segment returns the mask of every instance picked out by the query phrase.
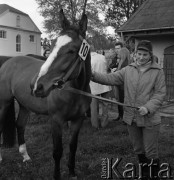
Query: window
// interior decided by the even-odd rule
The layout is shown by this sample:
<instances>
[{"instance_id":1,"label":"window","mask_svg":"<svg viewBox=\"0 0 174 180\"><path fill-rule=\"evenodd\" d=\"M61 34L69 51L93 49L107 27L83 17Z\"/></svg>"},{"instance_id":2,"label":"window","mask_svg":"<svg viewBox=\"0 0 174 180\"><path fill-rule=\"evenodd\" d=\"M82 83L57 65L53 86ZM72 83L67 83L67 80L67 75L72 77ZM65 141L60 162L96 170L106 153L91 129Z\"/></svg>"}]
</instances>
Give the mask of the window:
<instances>
[{"instance_id":1,"label":"window","mask_svg":"<svg viewBox=\"0 0 174 180\"><path fill-rule=\"evenodd\" d=\"M34 35L30 35L29 38L30 42L34 42Z\"/></svg>"},{"instance_id":2,"label":"window","mask_svg":"<svg viewBox=\"0 0 174 180\"><path fill-rule=\"evenodd\" d=\"M21 52L21 35L17 35L16 38L16 52Z\"/></svg>"},{"instance_id":3,"label":"window","mask_svg":"<svg viewBox=\"0 0 174 180\"><path fill-rule=\"evenodd\" d=\"M16 18L16 27L20 27L20 17L19 14Z\"/></svg>"},{"instance_id":4,"label":"window","mask_svg":"<svg viewBox=\"0 0 174 180\"><path fill-rule=\"evenodd\" d=\"M7 32L3 30L0 30L0 38L5 38L3 39L7 38Z\"/></svg>"}]
</instances>

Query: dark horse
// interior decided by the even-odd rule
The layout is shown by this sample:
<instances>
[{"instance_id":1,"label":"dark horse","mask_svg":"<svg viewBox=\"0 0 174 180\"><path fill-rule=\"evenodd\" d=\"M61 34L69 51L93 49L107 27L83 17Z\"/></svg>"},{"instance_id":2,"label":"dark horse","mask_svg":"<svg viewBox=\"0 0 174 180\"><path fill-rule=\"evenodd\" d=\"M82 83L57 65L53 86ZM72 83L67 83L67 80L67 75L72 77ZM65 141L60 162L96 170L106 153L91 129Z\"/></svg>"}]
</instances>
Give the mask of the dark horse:
<instances>
[{"instance_id":1,"label":"dark horse","mask_svg":"<svg viewBox=\"0 0 174 180\"><path fill-rule=\"evenodd\" d=\"M60 170L60 160L63 152L62 139L62 127L65 122L71 121L71 127L72 135L69 147L70 149L68 164L69 172L70 177L75 177L75 157L77 146L78 136L84 117L84 115L90 104L91 98L80 95L73 94L68 91L57 89L64 85L64 89L72 87L88 92L90 92L89 84L91 73L90 54L89 50L85 61L79 57L79 50L85 37L87 26L87 16L83 14L78 26L71 25L64 15L63 10L60 10L60 21L63 30L60 33L57 39L50 55L46 61L37 60L31 57L23 56L14 57L6 62L0 69L0 136L2 132L3 142L4 146L12 147L15 142L15 129L17 129L17 134L19 146L19 151L23 157L23 161L28 161L30 158L27 152L24 136L24 134L26 123L26 117L29 111L42 114L46 114L50 116L52 120L51 125L52 129L53 147L53 157L55 162L54 177L56 179L61 179ZM16 99L20 107L19 114L15 122L14 99ZM0 154L0 160L2 160L1 153Z\"/></svg>"}]
</instances>

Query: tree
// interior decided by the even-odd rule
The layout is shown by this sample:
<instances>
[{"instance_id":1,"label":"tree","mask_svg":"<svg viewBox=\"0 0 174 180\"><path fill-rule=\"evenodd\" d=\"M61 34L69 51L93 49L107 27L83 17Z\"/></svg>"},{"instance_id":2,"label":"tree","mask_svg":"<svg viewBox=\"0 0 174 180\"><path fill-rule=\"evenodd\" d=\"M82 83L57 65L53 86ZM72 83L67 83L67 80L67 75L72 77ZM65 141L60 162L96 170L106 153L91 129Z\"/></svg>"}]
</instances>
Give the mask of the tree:
<instances>
[{"instance_id":1,"label":"tree","mask_svg":"<svg viewBox=\"0 0 174 180\"><path fill-rule=\"evenodd\" d=\"M102 33L103 33L104 26L105 27L106 27L105 23L100 20L98 16L98 8L96 8L100 5L98 4L98 0L94 1L88 0L90 1L84 0L36 0L39 6L40 12L40 13L44 18L44 28L46 29L46 33L50 34L51 35L58 34L59 31L60 33L59 13L60 9L62 8L68 20L74 24L77 24L79 19L80 19L84 9L85 9L86 13L88 17L88 34L92 36L97 32ZM86 6L85 4L86 1Z\"/></svg>"},{"instance_id":2,"label":"tree","mask_svg":"<svg viewBox=\"0 0 174 180\"><path fill-rule=\"evenodd\" d=\"M40 13L44 18L44 28L46 29L46 33L48 33L49 34L51 39L60 32L61 29L59 21L59 12L61 8L64 10L64 13L67 18L72 24L76 25L81 17L82 13L85 11L88 17L88 24L87 39L88 39L90 43L95 45L97 49L104 49L109 48L114 45L113 44L110 39L108 40L105 34L105 28L108 24L99 18L99 14L105 14L105 11L106 7L102 0L94 0L96 1L88 0L37 0L35 1L39 4Z\"/></svg>"},{"instance_id":3,"label":"tree","mask_svg":"<svg viewBox=\"0 0 174 180\"><path fill-rule=\"evenodd\" d=\"M145 0L108 0L105 3L107 7L106 14L106 18L108 22L108 25L113 26L115 29L116 30L131 17L133 13L135 13L138 8Z\"/></svg>"},{"instance_id":4,"label":"tree","mask_svg":"<svg viewBox=\"0 0 174 180\"><path fill-rule=\"evenodd\" d=\"M96 36L90 37L89 36L88 41L89 43L94 45L95 49L100 50L110 49L114 47L114 44L111 39L107 38L106 37L106 36L98 34L94 35Z\"/></svg>"}]
</instances>

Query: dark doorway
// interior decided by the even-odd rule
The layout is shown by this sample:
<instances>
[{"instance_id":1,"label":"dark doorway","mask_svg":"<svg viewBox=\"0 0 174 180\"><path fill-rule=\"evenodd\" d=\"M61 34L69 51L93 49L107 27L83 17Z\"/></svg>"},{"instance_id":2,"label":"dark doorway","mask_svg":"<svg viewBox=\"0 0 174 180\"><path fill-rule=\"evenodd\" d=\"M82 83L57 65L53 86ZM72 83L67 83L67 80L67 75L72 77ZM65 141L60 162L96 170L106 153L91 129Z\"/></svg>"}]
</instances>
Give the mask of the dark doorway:
<instances>
[{"instance_id":1,"label":"dark doorway","mask_svg":"<svg viewBox=\"0 0 174 180\"><path fill-rule=\"evenodd\" d=\"M170 100L174 99L174 45L169 47L164 50L164 60L163 65L165 76L166 83L167 89L166 101L167 100L171 101Z\"/></svg>"}]
</instances>

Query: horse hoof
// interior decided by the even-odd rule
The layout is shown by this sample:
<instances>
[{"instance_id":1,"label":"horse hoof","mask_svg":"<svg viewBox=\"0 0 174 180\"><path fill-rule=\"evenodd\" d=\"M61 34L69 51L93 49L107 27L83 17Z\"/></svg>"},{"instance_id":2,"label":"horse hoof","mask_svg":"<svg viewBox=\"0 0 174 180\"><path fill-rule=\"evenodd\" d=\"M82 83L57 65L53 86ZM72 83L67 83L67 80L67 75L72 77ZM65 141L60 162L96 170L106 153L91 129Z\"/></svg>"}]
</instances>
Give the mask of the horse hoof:
<instances>
[{"instance_id":1,"label":"horse hoof","mask_svg":"<svg viewBox=\"0 0 174 180\"><path fill-rule=\"evenodd\" d=\"M23 159L24 164L26 162L31 162L32 161L30 157Z\"/></svg>"}]
</instances>

